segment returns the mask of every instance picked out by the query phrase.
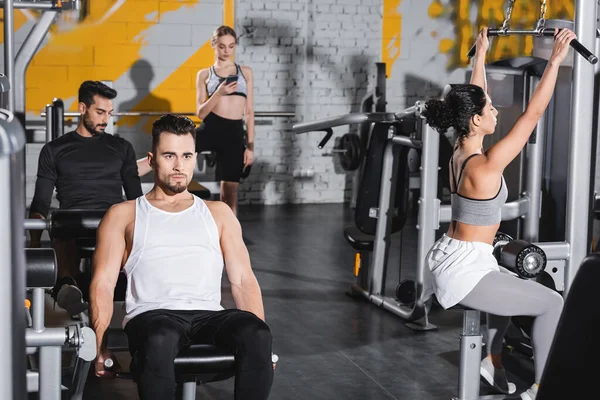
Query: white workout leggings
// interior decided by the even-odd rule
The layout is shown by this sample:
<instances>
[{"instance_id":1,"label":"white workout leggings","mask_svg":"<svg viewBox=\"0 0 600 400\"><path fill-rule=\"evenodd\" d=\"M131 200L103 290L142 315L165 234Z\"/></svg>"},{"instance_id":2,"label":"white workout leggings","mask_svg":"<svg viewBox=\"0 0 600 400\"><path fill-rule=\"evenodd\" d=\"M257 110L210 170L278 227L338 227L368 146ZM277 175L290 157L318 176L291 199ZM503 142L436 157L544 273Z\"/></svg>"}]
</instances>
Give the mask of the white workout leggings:
<instances>
[{"instance_id":1,"label":"white workout leggings","mask_svg":"<svg viewBox=\"0 0 600 400\"><path fill-rule=\"evenodd\" d=\"M474 288L460 303L466 307L476 309L487 313L488 341L487 350L488 354L500 354L502 350L502 342L509 325L511 316L528 316L535 317L532 328L531 337L534 355L535 381L539 385L563 306L563 299L560 294L532 280L525 280L507 273L494 271L486 274Z\"/></svg>"}]
</instances>

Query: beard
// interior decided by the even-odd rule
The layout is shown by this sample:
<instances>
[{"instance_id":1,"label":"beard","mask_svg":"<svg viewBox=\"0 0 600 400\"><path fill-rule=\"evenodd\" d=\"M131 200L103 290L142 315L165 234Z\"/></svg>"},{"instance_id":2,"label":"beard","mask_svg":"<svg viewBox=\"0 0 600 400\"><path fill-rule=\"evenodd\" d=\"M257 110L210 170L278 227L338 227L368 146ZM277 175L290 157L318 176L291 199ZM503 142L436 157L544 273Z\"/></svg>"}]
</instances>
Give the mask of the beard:
<instances>
[{"instance_id":1,"label":"beard","mask_svg":"<svg viewBox=\"0 0 600 400\"><path fill-rule=\"evenodd\" d=\"M186 175L186 177L185 181L180 181L174 182L172 183L169 178L168 178L162 182L162 186L167 189L171 192L176 194L184 192L186 190L189 183L189 182Z\"/></svg>"},{"instance_id":2,"label":"beard","mask_svg":"<svg viewBox=\"0 0 600 400\"><path fill-rule=\"evenodd\" d=\"M83 124L87 131L91 133L93 135L98 135L102 133L104 132L96 129L99 127L106 127L106 125L102 124L94 125L94 124L89 117L88 113L85 113L83 117Z\"/></svg>"},{"instance_id":3,"label":"beard","mask_svg":"<svg viewBox=\"0 0 600 400\"><path fill-rule=\"evenodd\" d=\"M168 190L176 194L184 192L187 188L187 185L185 185L182 183L179 183L175 184L167 184L166 186Z\"/></svg>"}]
</instances>

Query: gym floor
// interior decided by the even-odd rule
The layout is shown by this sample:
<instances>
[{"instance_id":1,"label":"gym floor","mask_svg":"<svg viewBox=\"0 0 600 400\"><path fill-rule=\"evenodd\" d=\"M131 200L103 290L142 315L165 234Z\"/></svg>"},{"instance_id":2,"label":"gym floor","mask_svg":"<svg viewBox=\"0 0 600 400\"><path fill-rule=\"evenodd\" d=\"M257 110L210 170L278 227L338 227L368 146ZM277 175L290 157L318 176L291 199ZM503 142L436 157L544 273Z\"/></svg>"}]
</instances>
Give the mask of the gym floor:
<instances>
[{"instance_id":1,"label":"gym floor","mask_svg":"<svg viewBox=\"0 0 600 400\"><path fill-rule=\"evenodd\" d=\"M320 204L259 207L241 207L239 215L255 273L261 286L267 321L272 331L274 351L279 357L270 399L332 400L333 399L362 400L376 399L449 400L457 393L459 354L459 337L462 326L462 312L457 310L446 311L434 305L429 320L439 328L435 331L416 332L406 327L403 320L368 302L351 298L344 294L354 280L353 271L354 254L342 235L344 226L352 224L353 216L350 207L339 204ZM403 279L412 278L416 254L416 220L408 219L402 238L399 233L392 236L392 250L388 267L387 294L393 296L400 271ZM137 399L135 383L124 379L100 380L90 374L83 399ZM517 385L517 393L524 391L533 383L533 363L520 353L506 353L504 359L510 381ZM198 398L208 400L233 399L233 379L198 387ZM501 396L482 381L481 393L487 399L520 398ZM223 292L223 304L227 309L234 306L225 278ZM117 357L124 369L129 366L128 353L118 353Z\"/></svg>"}]
</instances>

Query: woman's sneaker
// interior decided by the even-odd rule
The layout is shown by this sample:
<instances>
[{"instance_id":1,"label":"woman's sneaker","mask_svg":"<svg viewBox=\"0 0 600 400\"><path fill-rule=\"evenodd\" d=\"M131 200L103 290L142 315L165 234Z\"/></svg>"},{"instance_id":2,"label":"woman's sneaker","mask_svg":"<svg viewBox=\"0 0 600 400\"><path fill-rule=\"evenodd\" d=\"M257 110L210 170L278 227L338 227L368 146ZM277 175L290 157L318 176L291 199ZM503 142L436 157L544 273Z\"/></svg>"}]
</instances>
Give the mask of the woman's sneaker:
<instances>
[{"instance_id":1,"label":"woman's sneaker","mask_svg":"<svg viewBox=\"0 0 600 400\"><path fill-rule=\"evenodd\" d=\"M516 384L508 382L506 374L504 368L495 368L492 363L489 357L485 357L481 362L480 367L480 375L484 378L486 382L495 388L499 391L504 394L511 394L516 392Z\"/></svg>"},{"instance_id":2,"label":"woman's sneaker","mask_svg":"<svg viewBox=\"0 0 600 400\"><path fill-rule=\"evenodd\" d=\"M523 392L520 396L522 400L535 400L537 395L538 390L538 386L534 383L527 391Z\"/></svg>"}]
</instances>

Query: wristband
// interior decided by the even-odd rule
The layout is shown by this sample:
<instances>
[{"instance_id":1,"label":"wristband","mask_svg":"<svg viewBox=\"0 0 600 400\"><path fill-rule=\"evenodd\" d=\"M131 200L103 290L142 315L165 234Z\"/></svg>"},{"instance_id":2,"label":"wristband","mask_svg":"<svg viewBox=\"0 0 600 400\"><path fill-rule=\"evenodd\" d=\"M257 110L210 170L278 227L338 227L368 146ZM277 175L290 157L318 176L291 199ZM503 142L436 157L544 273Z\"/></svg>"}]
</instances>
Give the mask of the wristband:
<instances>
[{"instance_id":1,"label":"wristband","mask_svg":"<svg viewBox=\"0 0 600 400\"><path fill-rule=\"evenodd\" d=\"M254 151L254 143L252 142L250 143L248 143L247 146L247 150Z\"/></svg>"}]
</instances>

